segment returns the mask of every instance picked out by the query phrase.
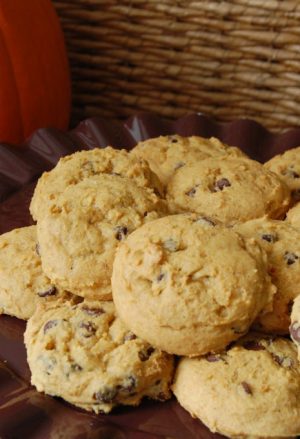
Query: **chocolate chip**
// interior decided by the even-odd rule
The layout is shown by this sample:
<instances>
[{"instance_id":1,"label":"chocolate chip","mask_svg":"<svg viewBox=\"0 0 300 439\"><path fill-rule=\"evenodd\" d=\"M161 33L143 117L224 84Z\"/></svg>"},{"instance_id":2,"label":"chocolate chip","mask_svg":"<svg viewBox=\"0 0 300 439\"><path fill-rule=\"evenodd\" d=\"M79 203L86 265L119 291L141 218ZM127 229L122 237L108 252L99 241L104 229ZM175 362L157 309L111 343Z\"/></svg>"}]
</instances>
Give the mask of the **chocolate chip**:
<instances>
[{"instance_id":1,"label":"chocolate chip","mask_svg":"<svg viewBox=\"0 0 300 439\"><path fill-rule=\"evenodd\" d=\"M247 382L243 381L242 383L241 381L241 384L244 390L247 394L252 395L253 393L251 387Z\"/></svg>"},{"instance_id":2,"label":"chocolate chip","mask_svg":"<svg viewBox=\"0 0 300 439\"><path fill-rule=\"evenodd\" d=\"M300 326L298 321L294 321L290 326L289 331L290 329L290 334L293 340L294 341L298 344L300 344Z\"/></svg>"},{"instance_id":3,"label":"chocolate chip","mask_svg":"<svg viewBox=\"0 0 300 439\"><path fill-rule=\"evenodd\" d=\"M224 188L226 187L230 187L231 185L231 184L227 178L222 178L218 180L214 183L214 192L223 191Z\"/></svg>"},{"instance_id":4,"label":"chocolate chip","mask_svg":"<svg viewBox=\"0 0 300 439\"><path fill-rule=\"evenodd\" d=\"M268 274L272 276L273 274L274 276L276 272L276 268L272 266L269 266L267 272L268 270Z\"/></svg>"},{"instance_id":5,"label":"chocolate chip","mask_svg":"<svg viewBox=\"0 0 300 439\"><path fill-rule=\"evenodd\" d=\"M276 235L272 234L265 234L261 235L261 238L266 241L270 243L273 243L277 241L278 239Z\"/></svg>"},{"instance_id":6,"label":"chocolate chip","mask_svg":"<svg viewBox=\"0 0 300 439\"><path fill-rule=\"evenodd\" d=\"M174 170L176 170L186 165L185 164L184 162L180 162L176 163L176 164L174 168Z\"/></svg>"},{"instance_id":7,"label":"chocolate chip","mask_svg":"<svg viewBox=\"0 0 300 439\"><path fill-rule=\"evenodd\" d=\"M290 167L286 169L282 174L288 177L298 179L296 178L300 178L300 175L295 171L291 168Z\"/></svg>"},{"instance_id":8,"label":"chocolate chip","mask_svg":"<svg viewBox=\"0 0 300 439\"><path fill-rule=\"evenodd\" d=\"M178 244L174 239L170 238L163 242L163 247L171 252L176 252L178 248Z\"/></svg>"},{"instance_id":9,"label":"chocolate chip","mask_svg":"<svg viewBox=\"0 0 300 439\"><path fill-rule=\"evenodd\" d=\"M178 141L178 139L177 138L173 136L169 136L169 141L170 139L171 143L177 143Z\"/></svg>"},{"instance_id":10,"label":"chocolate chip","mask_svg":"<svg viewBox=\"0 0 300 439\"><path fill-rule=\"evenodd\" d=\"M185 195L189 196L190 197L194 197L196 193L196 187L194 187L192 188L186 192L185 191Z\"/></svg>"},{"instance_id":11,"label":"chocolate chip","mask_svg":"<svg viewBox=\"0 0 300 439\"><path fill-rule=\"evenodd\" d=\"M292 190L291 194L293 199L296 201L300 201L300 189L294 189L296 190Z\"/></svg>"},{"instance_id":12,"label":"chocolate chip","mask_svg":"<svg viewBox=\"0 0 300 439\"><path fill-rule=\"evenodd\" d=\"M79 325L80 328L84 329L85 332L84 332L83 336L87 338L92 336L96 332L96 328L95 326L92 322L88 321L89 322L81 322Z\"/></svg>"},{"instance_id":13,"label":"chocolate chip","mask_svg":"<svg viewBox=\"0 0 300 439\"><path fill-rule=\"evenodd\" d=\"M164 279L165 275L164 273L161 273L157 276L156 281L158 282L162 281Z\"/></svg>"},{"instance_id":14,"label":"chocolate chip","mask_svg":"<svg viewBox=\"0 0 300 439\"><path fill-rule=\"evenodd\" d=\"M130 393L134 391L132 390L135 390L137 386L137 380L135 376L131 375L129 376L128 376L122 385L118 386L118 389L123 392Z\"/></svg>"},{"instance_id":15,"label":"chocolate chip","mask_svg":"<svg viewBox=\"0 0 300 439\"><path fill-rule=\"evenodd\" d=\"M94 317L99 316L105 313L105 311L101 308L93 307L89 307L85 305L80 308L87 314Z\"/></svg>"},{"instance_id":16,"label":"chocolate chip","mask_svg":"<svg viewBox=\"0 0 300 439\"><path fill-rule=\"evenodd\" d=\"M232 327L231 330L236 334L243 334L248 331L243 330L238 327Z\"/></svg>"},{"instance_id":17,"label":"chocolate chip","mask_svg":"<svg viewBox=\"0 0 300 439\"><path fill-rule=\"evenodd\" d=\"M118 226L114 229L116 230L116 234L115 235L116 239L120 241L124 239L128 233L128 231L127 227L123 226Z\"/></svg>"},{"instance_id":18,"label":"chocolate chip","mask_svg":"<svg viewBox=\"0 0 300 439\"><path fill-rule=\"evenodd\" d=\"M243 347L247 350L259 351L260 350L265 350L264 346L259 343L259 341L255 340L248 340L243 343Z\"/></svg>"},{"instance_id":19,"label":"chocolate chip","mask_svg":"<svg viewBox=\"0 0 300 439\"><path fill-rule=\"evenodd\" d=\"M281 366L283 362L283 358L273 353L271 353L271 356L274 361L279 365Z\"/></svg>"},{"instance_id":20,"label":"chocolate chip","mask_svg":"<svg viewBox=\"0 0 300 439\"><path fill-rule=\"evenodd\" d=\"M156 397L156 399L162 402L166 401L169 397L167 396L169 395L167 395L162 392L160 392Z\"/></svg>"},{"instance_id":21,"label":"chocolate chip","mask_svg":"<svg viewBox=\"0 0 300 439\"><path fill-rule=\"evenodd\" d=\"M155 349L151 346L139 352L138 355L141 361L143 362L148 360Z\"/></svg>"},{"instance_id":22,"label":"chocolate chip","mask_svg":"<svg viewBox=\"0 0 300 439\"><path fill-rule=\"evenodd\" d=\"M51 286L48 290L44 291L41 291L36 294L40 297L44 297L53 296L57 294L57 290L55 286Z\"/></svg>"},{"instance_id":23,"label":"chocolate chip","mask_svg":"<svg viewBox=\"0 0 300 439\"><path fill-rule=\"evenodd\" d=\"M299 258L296 254L286 251L284 255L284 259L286 260L287 264L287 265L291 265L295 263Z\"/></svg>"},{"instance_id":24,"label":"chocolate chip","mask_svg":"<svg viewBox=\"0 0 300 439\"><path fill-rule=\"evenodd\" d=\"M40 246L38 242L35 247L35 251L38 256L41 256L40 251Z\"/></svg>"},{"instance_id":25,"label":"chocolate chip","mask_svg":"<svg viewBox=\"0 0 300 439\"><path fill-rule=\"evenodd\" d=\"M121 176L121 174L116 172L111 172L110 175L117 176Z\"/></svg>"},{"instance_id":26,"label":"chocolate chip","mask_svg":"<svg viewBox=\"0 0 300 439\"><path fill-rule=\"evenodd\" d=\"M123 341L126 342L124 341L128 341L135 340L137 338L135 334L131 332L128 332L124 337Z\"/></svg>"},{"instance_id":27,"label":"chocolate chip","mask_svg":"<svg viewBox=\"0 0 300 439\"><path fill-rule=\"evenodd\" d=\"M75 363L73 364L71 364L71 371L74 372L82 371L83 370L81 366L79 364Z\"/></svg>"},{"instance_id":28,"label":"chocolate chip","mask_svg":"<svg viewBox=\"0 0 300 439\"><path fill-rule=\"evenodd\" d=\"M288 369L292 367L294 364L293 360L291 358L287 357L281 357L278 355L274 353L271 353L272 358L278 365Z\"/></svg>"},{"instance_id":29,"label":"chocolate chip","mask_svg":"<svg viewBox=\"0 0 300 439\"><path fill-rule=\"evenodd\" d=\"M52 328L58 325L58 320L50 320L44 325L44 329L43 330L45 335L51 328Z\"/></svg>"},{"instance_id":30,"label":"chocolate chip","mask_svg":"<svg viewBox=\"0 0 300 439\"><path fill-rule=\"evenodd\" d=\"M98 401L102 403L109 403L113 402L117 395L117 393L118 393L116 388L110 388L94 393L93 398Z\"/></svg>"}]
</instances>

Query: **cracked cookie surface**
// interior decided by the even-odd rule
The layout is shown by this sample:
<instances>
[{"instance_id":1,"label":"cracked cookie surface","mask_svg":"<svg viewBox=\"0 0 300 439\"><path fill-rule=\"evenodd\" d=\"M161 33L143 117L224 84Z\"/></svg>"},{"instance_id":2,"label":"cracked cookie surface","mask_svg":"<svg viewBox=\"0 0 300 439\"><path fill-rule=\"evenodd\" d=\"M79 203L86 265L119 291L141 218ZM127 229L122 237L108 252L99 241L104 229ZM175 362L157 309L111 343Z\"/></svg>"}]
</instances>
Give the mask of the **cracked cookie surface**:
<instances>
[{"instance_id":1,"label":"cracked cookie surface","mask_svg":"<svg viewBox=\"0 0 300 439\"><path fill-rule=\"evenodd\" d=\"M68 187L49 208L46 214L41 217L37 224L38 238L40 246L43 270L55 284L74 293L84 297L104 299L111 299L111 278L112 266L117 246L123 240L134 230L143 224L165 214L165 203L148 188L138 187L135 182L124 177L103 174L88 178L75 185Z\"/></svg>"},{"instance_id":2,"label":"cracked cookie surface","mask_svg":"<svg viewBox=\"0 0 300 439\"><path fill-rule=\"evenodd\" d=\"M45 210L55 203L57 197L65 191L68 187L73 186L90 177L104 174L115 175L132 179L138 186L152 188L159 193L163 192L161 185L156 175L150 169L148 164L145 160L132 156L125 150L119 150L109 147L100 149L98 148L86 151L80 151L60 159L56 166L50 171L44 173L38 181L30 205L30 211L34 219L37 220L43 216Z\"/></svg>"},{"instance_id":3,"label":"cracked cookie surface","mask_svg":"<svg viewBox=\"0 0 300 439\"><path fill-rule=\"evenodd\" d=\"M84 302L80 303L63 302L53 305L41 306L29 321L25 334L25 340L28 361L32 375L31 382L38 390L48 394L61 397L70 403L89 411L108 413L113 407L120 404L131 405L137 405L144 396L159 400L166 400L171 396L169 388L173 373L173 357L154 348L137 337L125 327L115 313L115 308L112 302Z\"/></svg>"}]
</instances>

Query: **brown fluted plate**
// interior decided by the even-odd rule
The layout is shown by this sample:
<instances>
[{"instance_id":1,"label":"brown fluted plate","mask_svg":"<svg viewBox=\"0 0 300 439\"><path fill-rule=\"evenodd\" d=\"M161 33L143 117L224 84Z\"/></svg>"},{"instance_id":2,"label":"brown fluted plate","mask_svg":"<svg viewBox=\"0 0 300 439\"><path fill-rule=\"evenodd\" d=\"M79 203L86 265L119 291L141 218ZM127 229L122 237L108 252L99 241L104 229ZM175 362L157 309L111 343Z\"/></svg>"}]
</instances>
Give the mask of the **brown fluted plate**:
<instances>
[{"instance_id":1,"label":"brown fluted plate","mask_svg":"<svg viewBox=\"0 0 300 439\"><path fill-rule=\"evenodd\" d=\"M182 135L200 135L205 137L216 136L226 143L240 147L255 160L264 161L285 150L300 145L300 129L291 130L281 134L273 134L254 121L248 120L236 120L231 123L219 124L200 114L191 114L174 121L166 121L152 114L139 114L122 123L111 122L100 118L91 118L80 123L77 128L67 133L52 129L41 129L35 132L26 144L17 147L0 143L0 233L6 232L14 228L32 224L28 209L29 204L36 180L43 171L51 169L61 157L78 150L111 145L117 148L132 148L138 141L157 136L176 133ZM192 418L174 399L164 403L145 401L138 408L124 407L115 409L111 415L94 415L75 408L60 399L46 396L35 391L30 385L30 376L23 342L24 322L7 316L0 316L0 439L173 439L205 439L221 437L213 434L199 421Z\"/></svg>"}]
</instances>

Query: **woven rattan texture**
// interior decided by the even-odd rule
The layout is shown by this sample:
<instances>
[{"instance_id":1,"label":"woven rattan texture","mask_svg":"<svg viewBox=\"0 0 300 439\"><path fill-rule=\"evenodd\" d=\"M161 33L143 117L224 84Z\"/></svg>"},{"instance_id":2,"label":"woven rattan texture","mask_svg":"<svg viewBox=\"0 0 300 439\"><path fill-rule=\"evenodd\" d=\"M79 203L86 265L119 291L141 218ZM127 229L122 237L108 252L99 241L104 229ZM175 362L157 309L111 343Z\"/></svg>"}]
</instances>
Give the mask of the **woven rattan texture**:
<instances>
[{"instance_id":1,"label":"woven rattan texture","mask_svg":"<svg viewBox=\"0 0 300 439\"><path fill-rule=\"evenodd\" d=\"M300 125L300 2L296 0L245 0L227 1L205 0L200 1L161 0L53 0L64 29L71 66L73 83L73 122L92 115L108 117L124 117L140 111L152 111L167 117L178 117L188 112L203 112L222 121L243 117L253 118L274 130Z\"/></svg>"}]
</instances>

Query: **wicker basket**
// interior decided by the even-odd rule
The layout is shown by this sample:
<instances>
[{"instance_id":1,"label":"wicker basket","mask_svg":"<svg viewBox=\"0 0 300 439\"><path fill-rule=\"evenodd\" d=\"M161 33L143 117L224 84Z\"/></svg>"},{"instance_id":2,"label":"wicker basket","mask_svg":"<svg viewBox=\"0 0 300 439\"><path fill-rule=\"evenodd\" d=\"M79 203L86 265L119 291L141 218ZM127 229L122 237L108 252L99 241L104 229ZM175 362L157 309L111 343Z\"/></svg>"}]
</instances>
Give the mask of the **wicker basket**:
<instances>
[{"instance_id":1,"label":"wicker basket","mask_svg":"<svg viewBox=\"0 0 300 439\"><path fill-rule=\"evenodd\" d=\"M72 72L73 84L73 123L85 117L97 115L113 118L126 117L139 111L153 111L163 116L175 118L189 112L203 112L221 121L231 120L238 117L248 117L253 118L274 130L300 125L300 2L296 0L244 0L228 1L206 0L53 0L61 20L65 34Z\"/></svg>"}]
</instances>

